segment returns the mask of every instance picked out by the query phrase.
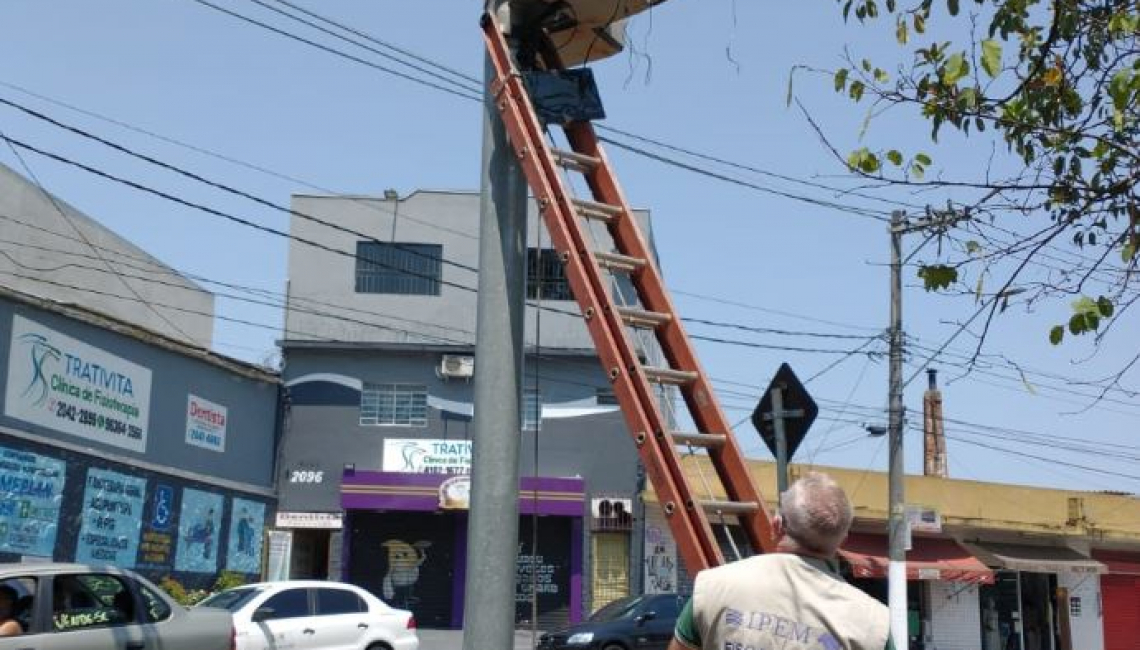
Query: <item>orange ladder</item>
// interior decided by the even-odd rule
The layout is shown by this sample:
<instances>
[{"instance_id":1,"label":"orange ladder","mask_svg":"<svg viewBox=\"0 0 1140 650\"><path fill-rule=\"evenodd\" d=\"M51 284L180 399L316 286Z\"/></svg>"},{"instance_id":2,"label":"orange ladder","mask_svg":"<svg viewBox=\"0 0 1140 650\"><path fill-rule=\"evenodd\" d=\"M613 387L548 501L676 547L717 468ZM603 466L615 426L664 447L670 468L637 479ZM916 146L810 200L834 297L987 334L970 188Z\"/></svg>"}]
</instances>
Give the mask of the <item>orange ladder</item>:
<instances>
[{"instance_id":1,"label":"orange ladder","mask_svg":"<svg viewBox=\"0 0 1140 650\"><path fill-rule=\"evenodd\" d=\"M495 76L490 87L513 147L529 184L604 368L608 374L628 427L659 500L689 574L725 562L710 523L710 515L737 518L753 551L769 552L774 546L769 515L736 441L666 291L662 277L590 122L572 122L562 125L570 150L555 148L546 137L497 19L487 13L481 21ZM695 493L684 473L677 445L705 448L728 499L701 499ZM663 399L654 393L654 385L678 388L697 431L675 431L662 409ZM667 366L657 367L643 364L634 343L637 330L653 333ZM636 292L639 304L618 304L609 288L613 286L604 272L626 277ZM592 193L592 200L575 198L560 169L582 174ZM614 250L597 250L589 235L587 222L604 224ZM548 51L542 58L548 70L562 67Z\"/></svg>"}]
</instances>

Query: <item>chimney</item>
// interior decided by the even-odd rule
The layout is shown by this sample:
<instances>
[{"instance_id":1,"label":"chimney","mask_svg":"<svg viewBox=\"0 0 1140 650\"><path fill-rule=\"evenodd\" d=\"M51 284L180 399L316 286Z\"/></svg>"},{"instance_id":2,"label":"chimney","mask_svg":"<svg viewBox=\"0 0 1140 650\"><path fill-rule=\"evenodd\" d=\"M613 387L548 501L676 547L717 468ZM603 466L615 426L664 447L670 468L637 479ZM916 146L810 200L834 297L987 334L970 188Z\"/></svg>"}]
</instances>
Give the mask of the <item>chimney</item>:
<instances>
[{"instance_id":1,"label":"chimney","mask_svg":"<svg viewBox=\"0 0 1140 650\"><path fill-rule=\"evenodd\" d=\"M929 368L928 373L929 384L924 396L924 475L947 478L948 474L942 410L942 396L937 386L937 370Z\"/></svg>"}]
</instances>

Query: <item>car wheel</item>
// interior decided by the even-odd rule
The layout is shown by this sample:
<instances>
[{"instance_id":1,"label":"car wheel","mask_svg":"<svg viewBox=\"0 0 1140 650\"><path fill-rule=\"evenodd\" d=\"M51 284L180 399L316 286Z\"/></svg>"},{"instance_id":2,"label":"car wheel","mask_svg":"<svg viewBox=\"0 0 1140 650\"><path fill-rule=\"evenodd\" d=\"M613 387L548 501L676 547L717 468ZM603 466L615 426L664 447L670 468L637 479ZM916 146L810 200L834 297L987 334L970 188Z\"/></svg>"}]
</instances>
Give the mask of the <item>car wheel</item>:
<instances>
[{"instance_id":1,"label":"car wheel","mask_svg":"<svg viewBox=\"0 0 1140 650\"><path fill-rule=\"evenodd\" d=\"M392 650L387 644L378 642L367 646L366 650Z\"/></svg>"},{"instance_id":2,"label":"car wheel","mask_svg":"<svg viewBox=\"0 0 1140 650\"><path fill-rule=\"evenodd\" d=\"M609 644L604 646L603 650L627 650L623 645L614 643L616 644Z\"/></svg>"}]
</instances>

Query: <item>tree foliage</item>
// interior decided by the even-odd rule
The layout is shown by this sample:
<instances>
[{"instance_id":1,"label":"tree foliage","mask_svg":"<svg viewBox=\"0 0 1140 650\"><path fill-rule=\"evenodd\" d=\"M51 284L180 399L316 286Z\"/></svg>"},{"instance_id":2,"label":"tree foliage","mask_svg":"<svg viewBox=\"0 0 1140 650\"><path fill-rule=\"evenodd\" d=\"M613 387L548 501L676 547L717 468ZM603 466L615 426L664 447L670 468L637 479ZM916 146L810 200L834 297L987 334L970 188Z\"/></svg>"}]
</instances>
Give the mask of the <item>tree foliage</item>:
<instances>
[{"instance_id":1,"label":"tree foliage","mask_svg":"<svg viewBox=\"0 0 1140 650\"><path fill-rule=\"evenodd\" d=\"M1029 300L1062 294L1070 296L1072 319L1047 333L1055 345L1066 336L1094 332L1140 297L1134 286L1140 237L1140 1L1134 0L938 0L838 0L845 20L868 24L890 21L905 64L896 68L848 53L848 64L834 72L834 88L852 102L872 103L872 112L907 108L928 121L933 144L950 129L970 138L992 138L1006 147L1008 165L996 173L990 168L988 148L978 148L983 158L966 170L949 170L962 178L930 177L931 155L899 143L884 151L861 147L847 155L845 162L857 175L891 184L950 187L971 195L968 215L994 223L1010 212L1049 218L1042 229L1010 246L972 240L957 249L962 259L946 259L923 267L919 275L929 290L946 290L959 281L958 269L973 262L987 268L995 259L1019 254L1024 261L1060 241L1070 240L1087 263L1034 280ZM1028 263L1020 263L1004 276L1002 292L1027 281L1023 274Z\"/></svg>"}]
</instances>

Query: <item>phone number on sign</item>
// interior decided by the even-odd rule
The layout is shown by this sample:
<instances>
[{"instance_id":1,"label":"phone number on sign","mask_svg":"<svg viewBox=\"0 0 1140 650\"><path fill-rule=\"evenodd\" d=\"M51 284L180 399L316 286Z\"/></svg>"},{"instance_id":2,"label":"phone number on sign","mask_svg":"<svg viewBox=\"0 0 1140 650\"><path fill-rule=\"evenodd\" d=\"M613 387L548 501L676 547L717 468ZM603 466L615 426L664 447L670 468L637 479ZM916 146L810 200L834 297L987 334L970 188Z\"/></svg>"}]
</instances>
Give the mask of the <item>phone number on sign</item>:
<instances>
[{"instance_id":1,"label":"phone number on sign","mask_svg":"<svg viewBox=\"0 0 1140 650\"><path fill-rule=\"evenodd\" d=\"M93 412L87 409L81 408L63 401L56 402L55 413L57 417L119 435L124 435L132 439L141 439L142 435L141 427L128 424L118 419Z\"/></svg>"}]
</instances>

